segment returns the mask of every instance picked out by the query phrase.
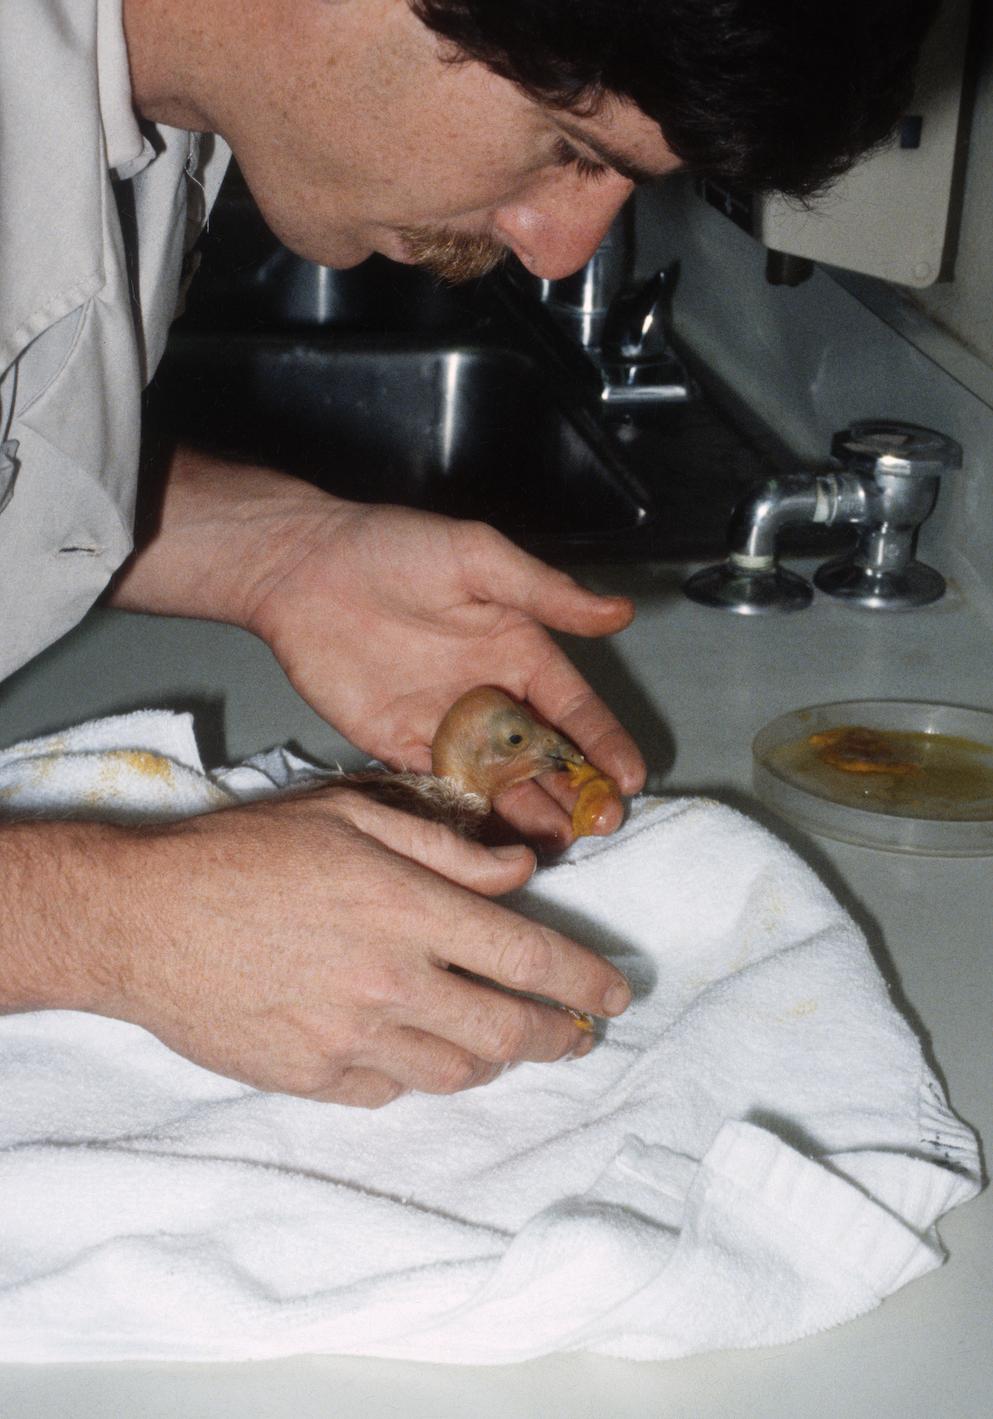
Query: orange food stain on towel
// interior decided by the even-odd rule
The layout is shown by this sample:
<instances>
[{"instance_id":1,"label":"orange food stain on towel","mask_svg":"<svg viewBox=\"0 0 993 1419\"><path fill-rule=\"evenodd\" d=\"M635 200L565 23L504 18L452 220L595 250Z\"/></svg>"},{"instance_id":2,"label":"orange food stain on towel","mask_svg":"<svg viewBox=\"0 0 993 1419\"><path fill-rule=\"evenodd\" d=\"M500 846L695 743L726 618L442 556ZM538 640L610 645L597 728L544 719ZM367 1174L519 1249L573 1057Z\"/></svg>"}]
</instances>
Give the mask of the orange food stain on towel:
<instances>
[{"instance_id":1,"label":"orange food stain on towel","mask_svg":"<svg viewBox=\"0 0 993 1419\"><path fill-rule=\"evenodd\" d=\"M132 751L120 750L111 752L108 757L146 777L160 779L164 782L171 782L173 777L171 761L148 751Z\"/></svg>"}]
</instances>

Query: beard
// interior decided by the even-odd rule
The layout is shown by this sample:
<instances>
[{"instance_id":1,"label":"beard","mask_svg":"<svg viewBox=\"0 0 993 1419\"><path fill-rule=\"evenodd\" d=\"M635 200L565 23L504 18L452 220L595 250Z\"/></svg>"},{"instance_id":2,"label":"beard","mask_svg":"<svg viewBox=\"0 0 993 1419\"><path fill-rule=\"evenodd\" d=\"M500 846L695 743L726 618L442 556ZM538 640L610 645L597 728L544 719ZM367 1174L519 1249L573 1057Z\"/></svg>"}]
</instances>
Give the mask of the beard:
<instances>
[{"instance_id":1,"label":"beard","mask_svg":"<svg viewBox=\"0 0 993 1419\"><path fill-rule=\"evenodd\" d=\"M422 227L400 228L399 234L410 260L446 283L455 285L485 276L499 265L507 255L507 247L487 235L467 234L442 228Z\"/></svg>"}]
</instances>

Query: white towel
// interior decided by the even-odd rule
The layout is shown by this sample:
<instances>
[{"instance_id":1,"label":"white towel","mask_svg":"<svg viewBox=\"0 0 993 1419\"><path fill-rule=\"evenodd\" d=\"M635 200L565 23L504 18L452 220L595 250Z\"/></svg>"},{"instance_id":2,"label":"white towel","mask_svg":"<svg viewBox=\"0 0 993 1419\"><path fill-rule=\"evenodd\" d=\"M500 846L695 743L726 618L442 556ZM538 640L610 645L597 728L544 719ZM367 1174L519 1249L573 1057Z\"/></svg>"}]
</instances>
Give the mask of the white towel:
<instances>
[{"instance_id":1,"label":"white towel","mask_svg":"<svg viewBox=\"0 0 993 1419\"><path fill-rule=\"evenodd\" d=\"M581 841L562 864L541 870L513 904L611 955L637 986L637 1001L584 1060L518 1067L487 1087L449 1098L411 1095L376 1113L260 1093L194 1066L136 1026L68 1011L13 1016L0 1021L0 1360L257 1359L310 1351L466 1363L505 1363L570 1349L650 1360L796 1339L857 1316L943 1260L935 1219L979 1189L976 1139L952 1113L851 921L798 858L749 820L710 800L638 800L616 837ZM0 754L0 803L14 812L89 811L167 815L271 791L315 772L283 752L217 776L203 774L188 717L151 714L105 722Z\"/></svg>"}]
</instances>

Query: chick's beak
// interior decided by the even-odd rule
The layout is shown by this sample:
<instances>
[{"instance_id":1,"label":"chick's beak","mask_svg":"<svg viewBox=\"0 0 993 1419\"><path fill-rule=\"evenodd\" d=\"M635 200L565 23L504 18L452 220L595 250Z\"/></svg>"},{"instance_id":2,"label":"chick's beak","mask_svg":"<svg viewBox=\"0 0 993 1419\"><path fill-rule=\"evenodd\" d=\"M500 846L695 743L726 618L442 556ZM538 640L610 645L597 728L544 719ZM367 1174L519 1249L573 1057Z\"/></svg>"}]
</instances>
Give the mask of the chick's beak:
<instances>
[{"instance_id":1,"label":"chick's beak","mask_svg":"<svg viewBox=\"0 0 993 1419\"><path fill-rule=\"evenodd\" d=\"M584 755L573 744L553 731L549 731L549 738L550 742L545 749L545 756L546 762L542 771L546 768L564 770L569 764L579 766L586 762Z\"/></svg>"}]
</instances>

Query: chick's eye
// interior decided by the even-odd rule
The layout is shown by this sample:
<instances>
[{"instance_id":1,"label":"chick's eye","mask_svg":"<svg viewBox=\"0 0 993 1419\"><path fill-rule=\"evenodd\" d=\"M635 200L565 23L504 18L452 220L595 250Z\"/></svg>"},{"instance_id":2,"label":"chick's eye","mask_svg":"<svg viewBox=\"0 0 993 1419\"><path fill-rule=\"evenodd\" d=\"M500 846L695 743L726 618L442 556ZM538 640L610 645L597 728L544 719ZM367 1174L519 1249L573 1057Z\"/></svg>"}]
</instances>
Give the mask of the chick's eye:
<instances>
[{"instance_id":1,"label":"chick's eye","mask_svg":"<svg viewBox=\"0 0 993 1419\"><path fill-rule=\"evenodd\" d=\"M508 737L508 742L512 745L516 746L522 744L524 737L521 733L510 733Z\"/></svg>"}]
</instances>

